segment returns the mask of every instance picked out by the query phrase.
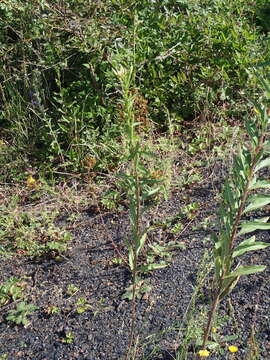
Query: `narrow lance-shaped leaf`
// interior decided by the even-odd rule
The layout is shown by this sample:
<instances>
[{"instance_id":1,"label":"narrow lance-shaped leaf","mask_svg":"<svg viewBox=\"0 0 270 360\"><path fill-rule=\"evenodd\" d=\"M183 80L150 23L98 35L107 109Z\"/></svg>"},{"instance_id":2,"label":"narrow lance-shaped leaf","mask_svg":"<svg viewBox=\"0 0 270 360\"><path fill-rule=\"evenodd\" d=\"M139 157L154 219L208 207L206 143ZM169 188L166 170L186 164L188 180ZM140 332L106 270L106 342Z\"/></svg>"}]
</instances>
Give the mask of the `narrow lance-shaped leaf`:
<instances>
[{"instance_id":1,"label":"narrow lance-shaped leaf","mask_svg":"<svg viewBox=\"0 0 270 360\"><path fill-rule=\"evenodd\" d=\"M250 233L257 230L270 230L270 223L266 223L264 220L266 219L264 218L259 220L262 220L260 221L253 221L245 222L241 223L241 229L237 236L245 234ZM265 221L268 221L268 217L267 220Z\"/></svg>"},{"instance_id":2,"label":"narrow lance-shaped leaf","mask_svg":"<svg viewBox=\"0 0 270 360\"><path fill-rule=\"evenodd\" d=\"M252 274L264 271L266 268L266 266L260 265L254 265L252 266L241 266L234 271L229 274L225 277L225 279L233 277L234 278L238 277L239 276Z\"/></svg>"},{"instance_id":3,"label":"narrow lance-shaped leaf","mask_svg":"<svg viewBox=\"0 0 270 360\"><path fill-rule=\"evenodd\" d=\"M253 211L257 209L260 209L270 203L270 195L265 195L261 194L259 195L255 195L251 197L250 196L249 202L250 202L248 206L244 209L243 214L248 212Z\"/></svg>"},{"instance_id":4,"label":"narrow lance-shaped leaf","mask_svg":"<svg viewBox=\"0 0 270 360\"><path fill-rule=\"evenodd\" d=\"M235 277L231 277L224 280L223 286L221 290L220 297L219 295L219 300L222 300L225 296L229 294L237 284L240 277L241 276L237 276Z\"/></svg>"},{"instance_id":5,"label":"narrow lance-shaped leaf","mask_svg":"<svg viewBox=\"0 0 270 360\"><path fill-rule=\"evenodd\" d=\"M149 264L140 266L138 269L138 271L142 272L142 273L150 271L164 268L168 266L168 264L166 263L159 263L161 264L155 263L151 263Z\"/></svg>"},{"instance_id":6,"label":"narrow lance-shaped leaf","mask_svg":"<svg viewBox=\"0 0 270 360\"><path fill-rule=\"evenodd\" d=\"M270 165L270 158L265 158L267 159L262 160L256 167L254 171L255 172L256 172L265 167L269 167Z\"/></svg>"},{"instance_id":7,"label":"narrow lance-shaped leaf","mask_svg":"<svg viewBox=\"0 0 270 360\"><path fill-rule=\"evenodd\" d=\"M160 191L160 187L156 187L156 188L149 190L147 193L143 194L142 198L145 199L146 199L152 196Z\"/></svg>"},{"instance_id":8,"label":"narrow lance-shaped leaf","mask_svg":"<svg viewBox=\"0 0 270 360\"><path fill-rule=\"evenodd\" d=\"M255 243L248 245L240 245L236 247L232 255L232 258L234 258L238 256L240 256L247 252L252 251L263 249L268 247L270 244L269 244L262 242L255 242Z\"/></svg>"},{"instance_id":9,"label":"narrow lance-shaped leaf","mask_svg":"<svg viewBox=\"0 0 270 360\"><path fill-rule=\"evenodd\" d=\"M259 180L251 184L251 187L250 185L249 190L253 190L261 188L261 189L265 188L263 189L269 189L270 187L270 182L266 180Z\"/></svg>"},{"instance_id":10,"label":"narrow lance-shaped leaf","mask_svg":"<svg viewBox=\"0 0 270 360\"><path fill-rule=\"evenodd\" d=\"M137 239L136 248L136 252L138 256L139 254L139 253L142 248L143 247L147 237L147 231L144 231L140 237L141 238Z\"/></svg>"},{"instance_id":11,"label":"narrow lance-shaped leaf","mask_svg":"<svg viewBox=\"0 0 270 360\"><path fill-rule=\"evenodd\" d=\"M133 249L131 245L132 244L128 244L128 257L130 270L133 271L134 265L134 256Z\"/></svg>"}]
</instances>

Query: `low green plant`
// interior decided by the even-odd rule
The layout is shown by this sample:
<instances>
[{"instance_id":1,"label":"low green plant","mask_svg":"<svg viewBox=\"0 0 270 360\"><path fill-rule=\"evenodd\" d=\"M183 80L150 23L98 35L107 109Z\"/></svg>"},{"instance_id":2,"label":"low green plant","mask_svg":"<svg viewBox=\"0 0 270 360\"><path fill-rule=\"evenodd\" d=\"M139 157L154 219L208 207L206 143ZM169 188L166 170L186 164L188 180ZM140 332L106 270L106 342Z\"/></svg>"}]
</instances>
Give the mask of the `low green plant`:
<instances>
[{"instance_id":1,"label":"low green plant","mask_svg":"<svg viewBox=\"0 0 270 360\"><path fill-rule=\"evenodd\" d=\"M78 287L73 284L68 284L67 286L66 293L67 295L72 296L73 296L80 290L79 287Z\"/></svg>"},{"instance_id":2,"label":"low green plant","mask_svg":"<svg viewBox=\"0 0 270 360\"><path fill-rule=\"evenodd\" d=\"M28 316L33 312L39 308L36 305L32 304L28 304L23 301L23 302L18 303L15 309L9 311L7 316L6 317L7 320L13 322L14 322L19 325L21 324L22 325L26 327L30 324L30 322L27 317Z\"/></svg>"},{"instance_id":3,"label":"low green plant","mask_svg":"<svg viewBox=\"0 0 270 360\"><path fill-rule=\"evenodd\" d=\"M23 296L23 292L25 285L25 283L20 279L14 278L16 277L12 277L5 282L6 283L0 284L0 307L5 305L11 302L22 298Z\"/></svg>"},{"instance_id":4,"label":"low green plant","mask_svg":"<svg viewBox=\"0 0 270 360\"><path fill-rule=\"evenodd\" d=\"M92 306L91 305L87 303L87 299L82 297L78 299L76 303L76 312L79 314L81 314L88 310L92 308Z\"/></svg>"},{"instance_id":5,"label":"low green plant","mask_svg":"<svg viewBox=\"0 0 270 360\"><path fill-rule=\"evenodd\" d=\"M64 253L67 248L67 243L70 239L71 235L68 231L61 229L53 223L59 213L45 211L40 214L34 214L30 211L19 211L13 204L9 206L3 206L0 218L0 242L6 252L16 252L17 254L35 256L42 256L47 255L55 257Z\"/></svg>"},{"instance_id":6,"label":"low green plant","mask_svg":"<svg viewBox=\"0 0 270 360\"><path fill-rule=\"evenodd\" d=\"M75 337L73 333L70 331L68 331L62 339L61 341L66 344L70 344L74 342Z\"/></svg>"},{"instance_id":7,"label":"low green plant","mask_svg":"<svg viewBox=\"0 0 270 360\"><path fill-rule=\"evenodd\" d=\"M218 233L214 233L212 237L214 244L215 271L212 288L212 301L204 334L201 351L205 352L208 345L214 317L220 303L225 296L229 294L236 285L241 276L257 273L263 271L267 267L260 265L243 265L236 259L242 255L257 250L266 248L270 245L260 241L256 241L255 235L243 239L243 235L251 234L258 230L270 230L269 217L256 216L255 211L260 211L270 203L270 195L266 193L258 193L258 190L270 189L270 180L260 179L260 170L270 166L270 157L268 156L270 148L270 144L267 136L269 132L270 117L268 112L270 96L270 84L269 79L263 77L256 71L256 75L261 85L264 89L266 98L259 103L255 103L255 110L256 114L255 118L248 117L246 121L246 129L249 139L249 143L240 148L238 155L234 159L234 164L232 170L231 178L225 182L222 197L222 203L218 215Z\"/></svg>"},{"instance_id":8,"label":"low green plant","mask_svg":"<svg viewBox=\"0 0 270 360\"><path fill-rule=\"evenodd\" d=\"M117 208L120 198L120 194L118 191L114 190L108 190L104 195L101 200L101 204L106 208L110 210L115 209Z\"/></svg>"},{"instance_id":9,"label":"low green plant","mask_svg":"<svg viewBox=\"0 0 270 360\"><path fill-rule=\"evenodd\" d=\"M48 315L52 315L56 314L60 312L60 308L56 306L52 305L48 306L45 310L45 311Z\"/></svg>"}]
</instances>

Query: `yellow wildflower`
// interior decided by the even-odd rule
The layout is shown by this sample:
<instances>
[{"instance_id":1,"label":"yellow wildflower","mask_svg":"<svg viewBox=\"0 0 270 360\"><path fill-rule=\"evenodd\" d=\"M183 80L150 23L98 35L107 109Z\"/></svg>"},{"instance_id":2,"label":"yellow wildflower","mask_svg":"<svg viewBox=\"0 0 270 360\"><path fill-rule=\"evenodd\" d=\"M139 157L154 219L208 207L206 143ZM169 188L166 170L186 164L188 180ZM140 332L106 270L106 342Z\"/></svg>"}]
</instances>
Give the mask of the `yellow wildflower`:
<instances>
[{"instance_id":1,"label":"yellow wildflower","mask_svg":"<svg viewBox=\"0 0 270 360\"><path fill-rule=\"evenodd\" d=\"M238 347L236 346L232 346L234 345L230 346L229 345L228 350L233 353L234 353L238 351Z\"/></svg>"},{"instance_id":2,"label":"yellow wildflower","mask_svg":"<svg viewBox=\"0 0 270 360\"><path fill-rule=\"evenodd\" d=\"M198 353L199 356L202 357L208 357L210 354L208 350L204 349L202 351L201 349Z\"/></svg>"},{"instance_id":3,"label":"yellow wildflower","mask_svg":"<svg viewBox=\"0 0 270 360\"><path fill-rule=\"evenodd\" d=\"M34 179L32 175L29 175L27 179L27 186L31 188L36 187L37 183L35 179Z\"/></svg>"}]
</instances>

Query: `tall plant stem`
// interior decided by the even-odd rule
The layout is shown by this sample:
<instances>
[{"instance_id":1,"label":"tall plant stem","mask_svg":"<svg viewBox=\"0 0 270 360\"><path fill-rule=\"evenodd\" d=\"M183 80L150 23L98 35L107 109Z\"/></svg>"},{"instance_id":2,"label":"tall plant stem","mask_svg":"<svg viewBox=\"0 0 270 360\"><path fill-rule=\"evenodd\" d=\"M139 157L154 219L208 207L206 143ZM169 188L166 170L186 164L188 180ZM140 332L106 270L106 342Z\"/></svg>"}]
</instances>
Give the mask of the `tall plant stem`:
<instances>
[{"instance_id":1,"label":"tall plant stem","mask_svg":"<svg viewBox=\"0 0 270 360\"><path fill-rule=\"evenodd\" d=\"M217 307L219 303L219 291L217 291L213 299L210 311L209 311L207 324L206 327L204 334L203 343L203 349L205 349L211 331L213 320L214 315L217 309Z\"/></svg>"},{"instance_id":2,"label":"tall plant stem","mask_svg":"<svg viewBox=\"0 0 270 360\"><path fill-rule=\"evenodd\" d=\"M133 258L132 283L132 319L130 337L130 341L128 351L127 360L133 345L135 345L135 336L136 314L136 295L137 277L138 261L136 245L138 240L140 236L140 218L141 214L140 201L140 181L138 171L138 154L136 154L133 161L133 174L135 178L135 188L136 195L135 193L136 209L136 219L135 228L133 229L132 240Z\"/></svg>"}]
</instances>

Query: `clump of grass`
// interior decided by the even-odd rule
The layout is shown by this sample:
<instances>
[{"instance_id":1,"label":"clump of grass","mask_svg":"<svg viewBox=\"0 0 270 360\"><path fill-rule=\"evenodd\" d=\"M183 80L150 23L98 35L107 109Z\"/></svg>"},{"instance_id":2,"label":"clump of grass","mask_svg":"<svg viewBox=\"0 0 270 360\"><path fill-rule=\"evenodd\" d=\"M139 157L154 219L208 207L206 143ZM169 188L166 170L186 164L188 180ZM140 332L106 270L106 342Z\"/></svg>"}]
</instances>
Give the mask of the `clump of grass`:
<instances>
[{"instance_id":1,"label":"clump of grass","mask_svg":"<svg viewBox=\"0 0 270 360\"><path fill-rule=\"evenodd\" d=\"M255 211L261 209L270 203L270 195L258 193L259 189L270 189L270 181L259 178L259 171L264 168L270 166L268 133L270 120L269 116L268 105L270 98L270 85L269 80L264 79L259 73L256 73L258 79L265 91L267 101L259 103L255 103L255 110L258 116L253 119L249 117L246 121L246 130L249 137L249 144L241 148L238 155L234 159L234 163L231 178L225 182L222 197L222 204L219 211L219 216L218 220L219 232L212 236L214 243L215 272L213 280L212 291L212 301L204 334L202 346L201 355L206 354L212 327L214 317L217 311L219 305L223 298L229 294L236 285L241 276L252 274L263 271L267 266L255 265L250 266L242 265L240 261L236 261L238 257L249 252L265 248L269 246L267 243L256 241L255 234L243 240L242 235L250 234L257 230L270 230L269 217L259 217L255 219L245 220L242 216L248 216Z\"/></svg>"}]
</instances>

